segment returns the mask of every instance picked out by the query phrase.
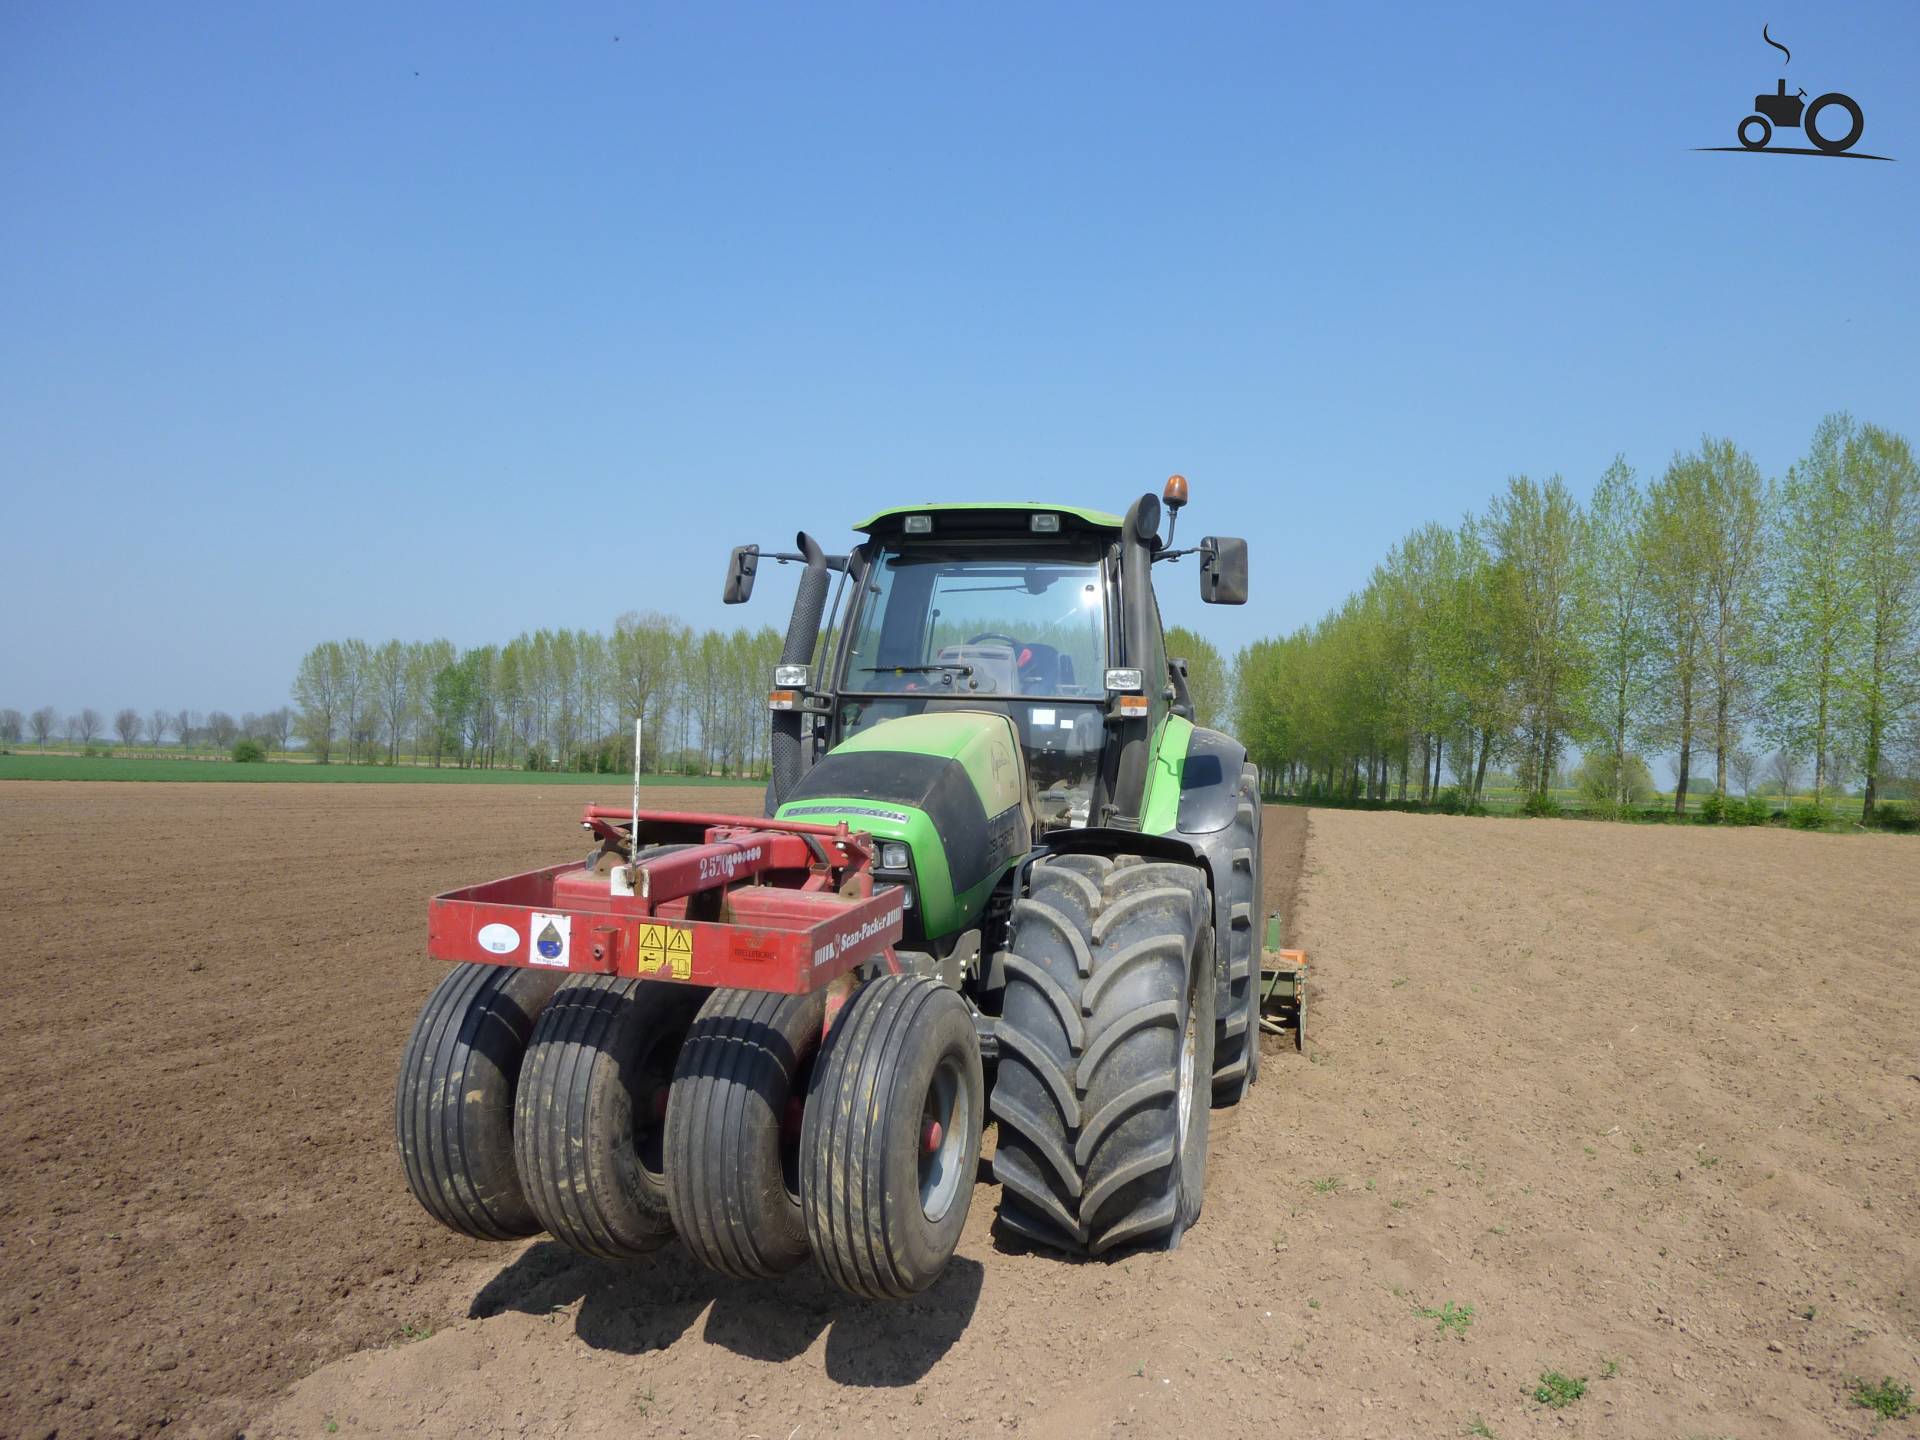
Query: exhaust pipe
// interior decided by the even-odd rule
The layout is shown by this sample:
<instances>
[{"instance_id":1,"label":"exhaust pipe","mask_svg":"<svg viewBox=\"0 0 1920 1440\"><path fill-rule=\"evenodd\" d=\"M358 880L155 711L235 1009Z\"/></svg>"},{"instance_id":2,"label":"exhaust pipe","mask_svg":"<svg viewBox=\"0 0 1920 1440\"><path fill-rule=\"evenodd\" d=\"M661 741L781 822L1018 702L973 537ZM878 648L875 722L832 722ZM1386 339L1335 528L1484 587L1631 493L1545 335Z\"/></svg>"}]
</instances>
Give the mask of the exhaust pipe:
<instances>
[{"instance_id":1,"label":"exhaust pipe","mask_svg":"<svg viewBox=\"0 0 1920 1440\"><path fill-rule=\"evenodd\" d=\"M1137 638L1159 635L1159 619L1153 596L1150 573L1153 555L1160 544L1161 499L1151 493L1143 493L1129 508L1124 519L1120 557L1121 599L1121 630L1127 641L1122 662L1141 668L1145 694L1155 706L1170 677L1155 668L1164 662L1164 652L1152 657L1133 648ZM1116 728L1117 746L1112 747L1103 768L1100 824L1137 830L1147 778L1146 766L1151 728L1145 720L1124 720Z\"/></svg>"},{"instance_id":2,"label":"exhaust pipe","mask_svg":"<svg viewBox=\"0 0 1920 1440\"><path fill-rule=\"evenodd\" d=\"M809 664L813 658L828 597L830 580L827 557L815 540L802 531L795 542L805 564L780 659L781 664ZM769 815L788 796L812 761L805 747L803 729L804 713L797 711L773 711L771 735L772 791Z\"/></svg>"}]
</instances>

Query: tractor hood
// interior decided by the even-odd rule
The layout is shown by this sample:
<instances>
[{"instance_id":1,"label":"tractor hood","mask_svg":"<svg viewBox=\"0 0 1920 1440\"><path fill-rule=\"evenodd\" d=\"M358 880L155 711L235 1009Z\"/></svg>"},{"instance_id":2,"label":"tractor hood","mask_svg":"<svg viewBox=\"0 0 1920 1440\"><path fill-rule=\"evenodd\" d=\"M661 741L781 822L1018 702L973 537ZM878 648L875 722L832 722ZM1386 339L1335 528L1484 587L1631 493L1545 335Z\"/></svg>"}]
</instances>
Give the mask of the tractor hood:
<instances>
[{"instance_id":1,"label":"tractor hood","mask_svg":"<svg viewBox=\"0 0 1920 1440\"><path fill-rule=\"evenodd\" d=\"M996 710L950 709L881 721L851 736L809 768L777 812L779 817L829 823L841 820L880 839L905 842L912 850L921 921L927 937L944 935L968 923L1008 865L1030 849L1034 821L1018 737L1010 717Z\"/></svg>"}]
</instances>

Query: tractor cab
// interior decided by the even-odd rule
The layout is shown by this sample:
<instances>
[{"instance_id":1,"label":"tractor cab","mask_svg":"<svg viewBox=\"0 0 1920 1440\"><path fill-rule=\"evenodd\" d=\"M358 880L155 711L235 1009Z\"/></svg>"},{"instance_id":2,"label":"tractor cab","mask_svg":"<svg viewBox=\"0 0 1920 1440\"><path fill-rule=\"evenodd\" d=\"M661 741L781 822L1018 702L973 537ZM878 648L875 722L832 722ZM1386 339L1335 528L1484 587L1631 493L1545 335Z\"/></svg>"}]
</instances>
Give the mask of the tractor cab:
<instances>
[{"instance_id":1,"label":"tractor cab","mask_svg":"<svg viewBox=\"0 0 1920 1440\"><path fill-rule=\"evenodd\" d=\"M1042 828L1086 824L1098 773L1108 702L1108 672L1117 664L1112 623L1120 518L1096 512L947 506L886 511L859 526L871 538L857 553L859 584L852 583L838 625L827 690L833 706L825 727L829 748L880 723L906 716L969 710L1006 715L1024 760L1029 802Z\"/></svg>"},{"instance_id":2,"label":"tractor cab","mask_svg":"<svg viewBox=\"0 0 1920 1440\"><path fill-rule=\"evenodd\" d=\"M768 554L748 545L733 551L723 597L731 604L747 599L763 559L804 566L769 702L774 712L768 814L787 820L855 824L883 842L878 877L904 885L915 900L908 940L943 944L975 916L1014 861L1067 831L1141 828L1157 768L1172 766L1192 729L1182 670L1167 657L1150 571L1155 562L1198 554L1202 598L1216 604L1245 601L1245 542L1212 537L1179 552L1161 534L1162 500L1147 493L1124 515L1036 503L920 504L885 509L854 527L866 537L846 555L829 555L803 533L794 552ZM1186 482L1175 476L1165 494L1165 509L1175 515L1186 500Z\"/></svg>"}]
</instances>

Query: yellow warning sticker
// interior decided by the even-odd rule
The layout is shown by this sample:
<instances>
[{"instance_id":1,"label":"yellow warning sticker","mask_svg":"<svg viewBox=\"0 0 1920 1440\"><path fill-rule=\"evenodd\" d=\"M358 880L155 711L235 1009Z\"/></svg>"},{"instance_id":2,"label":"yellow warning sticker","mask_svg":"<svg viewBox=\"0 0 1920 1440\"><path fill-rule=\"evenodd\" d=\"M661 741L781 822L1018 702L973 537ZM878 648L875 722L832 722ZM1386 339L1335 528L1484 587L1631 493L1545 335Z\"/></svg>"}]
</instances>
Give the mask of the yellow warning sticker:
<instances>
[{"instance_id":1,"label":"yellow warning sticker","mask_svg":"<svg viewBox=\"0 0 1920 1440\"><path fill-rule=\"evenodd\" d=\"M636 956L636 971L642 975L657 974L663 967L668 969L674 979L690 980L692 969L692 936L690 931L666 924L644 923L639 926Z\"/></svg>"}]
</instances>

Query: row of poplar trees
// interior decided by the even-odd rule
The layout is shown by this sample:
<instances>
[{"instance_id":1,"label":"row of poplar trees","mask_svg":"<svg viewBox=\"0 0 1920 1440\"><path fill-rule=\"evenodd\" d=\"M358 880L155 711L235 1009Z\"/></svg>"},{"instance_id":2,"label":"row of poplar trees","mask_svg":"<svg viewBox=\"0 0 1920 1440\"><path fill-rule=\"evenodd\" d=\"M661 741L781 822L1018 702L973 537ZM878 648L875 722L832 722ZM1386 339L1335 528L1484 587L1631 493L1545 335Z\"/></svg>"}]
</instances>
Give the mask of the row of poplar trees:
<instances>
[{"instance_id":1,"label":"row of poplar trees","mask_svg":"<svg viewBox=\"0 0 1920 1440\"><path fill-rule=\"evenodd\" d=\"M314 759L491 767L623 771L632 765L631 728L635 715L643 716L644 764L657 771L721 775L765 773L768 761L766 695L783 641L774 629L696 630L673 617L651 613L622 615L609 635L581 630L539 630L507 642L458 651L450 641L325 641L313 647L300 662L292 689L295 709L283 718L280 749L290 728ZM1221 653L1200 635L1176 628L1168 633L1169 652L1192 656L1191 689L1204 724L1225 718L1229 678Z\"/></svg>"},{"instance_id":2,"label":"row of poplar trees","mask_svg":"<svg viewBox=\"0 0 1920 1440\"><path fill-rule=\"evenodd\" d=\"M314 759L515 768L620 771L632 765L632 722L643 718L643 762L649 769L698 774L758 774L767 766L766 692L782 639L772 628L698 631L673 617L650 612L621 615L610 633L564 629L527 632L504 644L458 650L448 641L327 641L313 647L299 664L292 689L296 732Z\"/></svg>"},{"instance_id":3,"label":"row of poplar trees","mask_svg":"<svg viewBox=\"0 0 1920 1440\"><path fill-rule=\"evenodd\" d=\"M1272 787L1374 799L1432 799L1448 774L1467 800L1479 799L1491 767L1511 770L1529 795L1544 796L1563 760L1583 749L1586 774L1603 773L1617 803L1627 803L1642 753L1673 756L1676 810L1704 771L1725 794L1730 763L1751 735L1811 764L1816 801L1854 779L1861 786L1866 820L1887 783L1920 772L1920 473L1905 437L1838 413L1820 422L1806 455L1772 480L1732 440L1708 438L1645 485L1622 458L1610 465L1584 506L1560 479L1512 478L1485 510L1452 527L1428 523L1394 546L1364 588L1313 626L1250 646L1235 657L1236 722Z\"/></svg>"}]
</instances>

